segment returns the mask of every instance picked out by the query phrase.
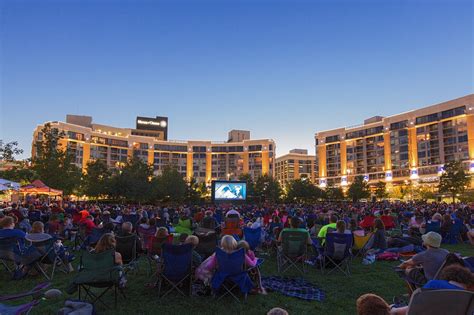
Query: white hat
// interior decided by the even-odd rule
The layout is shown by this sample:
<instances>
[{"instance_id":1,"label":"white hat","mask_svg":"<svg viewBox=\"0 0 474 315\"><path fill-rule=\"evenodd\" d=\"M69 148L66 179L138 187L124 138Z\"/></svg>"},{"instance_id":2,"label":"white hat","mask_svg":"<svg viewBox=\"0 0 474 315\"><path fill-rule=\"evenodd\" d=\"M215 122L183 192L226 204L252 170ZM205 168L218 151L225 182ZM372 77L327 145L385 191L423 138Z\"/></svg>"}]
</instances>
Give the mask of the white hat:
<instances>
[{"instance_id":1,"label":"white hat","mask_svg":"<svg viewBox=\"0 0 474 315\"><path fill-rule=\"evenodd\" d=\"M439 234L435 232L431 231L423 235L422 236L423 243L432 247L439 248L441 244L442 240L442 236Z\"/></svg>"}]
</instances>

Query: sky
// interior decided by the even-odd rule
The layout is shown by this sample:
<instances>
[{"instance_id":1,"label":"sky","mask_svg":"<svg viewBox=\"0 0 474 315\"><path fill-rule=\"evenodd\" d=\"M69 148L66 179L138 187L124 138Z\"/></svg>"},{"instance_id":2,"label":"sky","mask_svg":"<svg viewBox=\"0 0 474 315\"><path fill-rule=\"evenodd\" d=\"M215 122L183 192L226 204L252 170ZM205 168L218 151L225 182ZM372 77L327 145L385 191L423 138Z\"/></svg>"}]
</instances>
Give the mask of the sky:
<instances>
[{"instance_id":1,"label":"sky","mask_svg":"<svg viewBox=\"0 0 474 315\"><path fill-rule=\"evenodd\" d=\"M39 124L54 120L64 121L67 113L93 116L94 123L134 128L136 116L169 116L169 139L224 141L230 129L250 129L252 138L270 138L276 141L277 157L294 148L303 148L314 154L314 134L318 131L359 124L365 119L377 115L391 115L471 94L474 86L474 25L473 0L413 0L407 1L303 0L153 1L88 0L54 1L20 1L0 0L0 140L18 141L25 158L30 156L33 129Z\"/></svg>"}]
</instances>

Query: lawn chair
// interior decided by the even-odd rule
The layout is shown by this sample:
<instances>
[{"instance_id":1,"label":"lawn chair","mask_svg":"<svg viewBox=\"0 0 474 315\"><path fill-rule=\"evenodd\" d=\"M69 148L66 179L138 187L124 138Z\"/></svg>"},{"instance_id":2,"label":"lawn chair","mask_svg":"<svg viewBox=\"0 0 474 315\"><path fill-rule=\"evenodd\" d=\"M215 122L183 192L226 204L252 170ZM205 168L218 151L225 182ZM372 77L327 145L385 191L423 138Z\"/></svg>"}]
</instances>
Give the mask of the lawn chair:
<instances>
[{"instance_id":1,"label":"lawn chair","mask_svg":"<svg viewBox=\"0 0 474 315\"><path fill-rule=\"evenodd\" d=\"M470 315L474 314L474 292L459 290L452 290L442 289L438 290L426 289L417 289L412 295L409 302L407 315L427 314L434 315L443 315L447 314L454 315Z\"/></svg>"},{"instance_id":2,"label":"lawn chair","mask_svg":"<svg viewBox=\"0 0 474 315\"><path fill-rule=\"evenodd\" d=\"M95 246L103 235L108 232L103 228L97 228L97 227L92 229L90 235L87 236L84 243L87 247L95 247Z\"/></svg>"},{"instance_id":3,"label":"lawn chair","mask_svg":"<svg viewBox=\"0 0 474 315\"><path fill-rule=\"evenodd\" d=\"M0 314L6 314L4 315L13 314L28 314L34 306L38 305L41 298L44 290L50 286L50 283L42 283L36 286L32 289L28 291L20 293L13 294L0 296L0 302L17 300L30 296L32 297L32 301L18 305L12 306L7 305L0 303Z\"/></svg>"},{"instance_id":4,"label":"lawn chair","mask_svg":"<svg viewBox=\"0 0 474 315\"><path fill-rule=\"evenodd\" d=\"M199 239L199 243L195 250L200 254L203 259L205 259L213 254L217 245L217 240L218 236L216 232L213 230L211 230L203 228L200 228L196 229L195 234Z\"/></svg>"},{"instance_id":5,"label":"lawn chair","mask_svg":"<svg viewBox=\"0 0 474 315\"><path fill-rule=\"evenodd\" d=\"M224 226L221 233L221 236L226 235L238 235L241 239L242 235L242 230L240 227L240 219L238 218L226 218L224 224Z\"/></svg>"},{"instance_id":6,"label":"lawn chair","mask_svg":"<svg viewBox=\"0 0 474 315\"><path fill-rule=\"evenodd\" d=\"M425 232L426 233L433 232L440 233L440 231L441 225L439 221L433 221L435 222L430 221L426 223Z\"/></svg>"},{"instance_id":7,"label":"lawn chair","mask_svg":"<svg viewBox=\"0 0 474 315\"><path fill-rule=\"evenodd\" d=\"M355 232L353 235L353 239L354 245L352 249L357 253L354 257L364 257L373 244L374 238L374 234L372 233L368 233L367 235L363 236L357 235Z\"/></svg>"},{"instance_id":8,"label":"lawn chair","mask_svg":"<svg viewBox=\"0 0 474 315\"><path fill-rule=\"evenodd\" d=\"M333 268L328 271L328 274L335 270L338 270L342 272L347 276L350 276L350 262L352 257L351 250L352 246L353 238L351 234L338 233L328 233L326 236L326 240L324 249L324 253L322 256L321 271L324 272L325 268L332 264Z\"/></svg>"},{"instance_id":9,"label":"lawn chair","mask_svg":"<svg viewBox=\"0 0 474 315\"><path fill-rule=\"evenodd\" d=\"M159 270L158 277L158 294L161 299L170 293L176 291L184 296L191 295L192 289L192 278L193 274L192 269L192 252L193 248L192 244L177 245L173 245L165 243L162 248L162 263ZM162 292L162 290L165 285L170 285L167 291ZM185 284L187 280L189 284ZM186 289L187 295L185 292Z\"/></svg>"},{"instance_id":10,"label":"lawn chair","mask_svg":"<svg viewBox=\"0 0 474 315\"><path fill-rule=\"evenodd\" d=\"M138 236L134 234L130 235L124 236L115 236L116 242L116 251L120 253L122 257L122 260L125 266L125 270L138 270L139 265L138 262L137 246Z\"/></svg>"},{"instance_id":11,"label":"lawn chair","mask_svg":"<svg viewBox=\"0 0 474 315\"><path fill-rule=\"evenodd\" d=\"M148 243L150 239L150 237L154 236L156 233L157 228L153 226L147 227L149 228L144 228L140 226L138 226L137 230L137 234L138 234L142 243L142 247L143 249L147 249L149 244Z\"/></svg>"},{"instance_id":12,"label":"lawn chair","mask_svg":"<svg viewBox=\"0 0 474 315\"><path fill-rule=\"evenodd\" d=\"M106 308L109 308L101 298L109 291L113 289L114 291L114 306L117 307L117 300L118 290L125 299L126 297L122 289L119 289L122 267L115 265L115 250L109 250L104 252L98 253L84 251L80 259L79 272L73 280L73 283L78 286L78 297L81 301L81 291L84 290L85 294L85 299L90 299L91 303L101 302ZM103 290L97 293L92 290L92 288L98 288Z\"/></svg>"},{"instance_id":13,"label":"lawn chair","mask_svg":"<svg viewBox=\"0 0 474 315\"><path fill-rule=\"evenodd\" d=\"M262 229L261 227L254 229L247 227L243 228L244 240L248 242L251 250L255 251L254 250L261 245Z\"/></svg>"},{"instance_id":14,"label":"lawn chair","mask_svg":"<svg viewBox=\"0 0 474 315\"><path fill-rule=\"evenodd\" d=\"M304 232L296 231L282 231L282 241L281 248L277 249L277 262L278 272L281 274L292 268L296 269L304 275L306 272L306 266L305 262L307 259L307 244L308 234Z\"/></svg>"},{"instance_id":15,"label":"lawn chair","mask_svg":"<svg viewBox=\"0 0 474 315\"><path fill-rule=\"evenodd\" d=\"M14 276L16 271L19 269L21 262L21 253L20 238L11 237L9 238L0 238L0 262L9 273Z\"/></svg>"},{"instance_id":16,"label":"lawn chair","mask_svg":"<svg viewBox=\"0 0 474 315\"><path fill-rule=\"evenodd\" d=\"M69 262L64 259L60 257L54 246L57 239L56 238L52 238L41 242L35 242L31 244L41 255L40 257L30 264L37 272L42 274L45 278L45 279L49 281L53 280L55 274L56 268L65 273L69 272L68 266ZM51 265L51 272L49 275L44 265Z\"/></svg>"},{"instance_id":17,"label":"lawn chair","mask_svg":"<svg viewBox=\"0 0 474 315\"><path fill-rule=\"evenodd\" d=\"M443 243L452 244L457 244L458 242L462 243L461 230L463 225L461 220L457 219L455 219L453 224L452 224L450 229L446 236L443 239Z\"/></svg>"},{"instance_id":18,"label":"lawn chair","mask_svg":"<svg viewBox=\"0 0 474 315\"><path fill-rule=\"evenodd\" d=\"M241 301L233 291L238 287L244 295L244 299L246 299L248 294L253 287L252 282L248 273L245 269L245 250L242 248L229 254L225 252L221 249L217 247L216 252L216 258L218 267L211 281L211 285L215 297L219 300L228 295L234 298L237 302ZM219 291L224 291L219 297L218 295Z\"/></svg>"}]
</instances>

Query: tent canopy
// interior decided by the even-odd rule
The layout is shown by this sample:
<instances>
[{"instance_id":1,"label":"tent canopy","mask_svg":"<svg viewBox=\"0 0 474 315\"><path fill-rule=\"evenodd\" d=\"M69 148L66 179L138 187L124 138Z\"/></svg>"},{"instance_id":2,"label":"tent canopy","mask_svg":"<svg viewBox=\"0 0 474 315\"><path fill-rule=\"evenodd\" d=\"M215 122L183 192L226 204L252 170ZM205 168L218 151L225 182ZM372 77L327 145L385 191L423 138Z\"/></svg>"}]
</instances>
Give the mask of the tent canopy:
<instances>
[{"instance_id":1,"label":"tent canopy","mask_svg":"<svg viewBox=\"0 0 474 315\"><path fill-rule=\"evenodd\" d=\"M0 190L10 190L8 189L18 190L20 189L20 185L19 183L4 179L0 178L0 183L1 187L4 187ZM2 189L5 187L6 187L6 189Z\"/></svg>"},{"instance_id":2,"label":"tent canopy","mask_svg":"<svg viewBox=\"0 0 474 315\"><path fill-rule=\"evenodd\" d=\"M43 194L51 196L58 196L63 194L62 190L59 190L51 188L46 185L40 180L36 180L31 183L31 184L21 187L20 192L26 194Z\"/></svg>"}]
</instances>

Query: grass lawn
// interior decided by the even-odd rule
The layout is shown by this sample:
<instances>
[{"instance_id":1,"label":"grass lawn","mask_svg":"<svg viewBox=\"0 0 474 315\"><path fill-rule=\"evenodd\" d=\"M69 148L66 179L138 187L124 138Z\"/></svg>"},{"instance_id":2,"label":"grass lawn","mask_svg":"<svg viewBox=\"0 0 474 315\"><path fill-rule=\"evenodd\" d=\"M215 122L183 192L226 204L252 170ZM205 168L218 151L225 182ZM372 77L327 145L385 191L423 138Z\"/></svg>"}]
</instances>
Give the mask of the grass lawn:
<instances>
[{"instance_id":1,"label":"grass lawn","mask_svg":"<svg viewBox=\"0 0 474 315\"><path fill-rule=\"evenodd\" d=\"M403 294L406 290L403 281L398 278L391 268L399 262L379 262L366 266L361 263L361 259L355 259L351 264L352 277L346 277L339 273L323 275L313 267L309 267L306 278L324 290L327 297L323 302L309 302L294 298L284 296L278 293L270 293L266 296L260 295L251 295L244 304L238 304L229 297L216 302L212 297L179 298L175 295L169 295L163 300L158 299L156 290L146 288L144 284L150 280L147 274L147 267L144 262L137 275L129 274L126 292L127 300L119 299L117 310L106 310L99 304L97 309L100 314L154 314L158 313L167 314L265 314L270 309L278 306L286 309L291 314L355 314L355 301L362 294L370 292L380 295L390 302L395 295ZM28 290L38 283L44 281L38 276L16 281L11 280L7 274L1 268L0 277L0 295ZM64 292L62 298L55 300L42 300L40 305L34 308L32 314L56 314L57 310L63 306L65 298L77 298L77 294L70 296ZM58 272L55 276L52 287L64 290L67 286L72 276ZM277 275L275 257L266 258L262 271L263 275ZM460 253L464 255L474 255L472 246L465 244L459 245L443 246L451 251ZM113 306L113 294L108 294L104 300Z\"/></svg>"}]
</instances>

